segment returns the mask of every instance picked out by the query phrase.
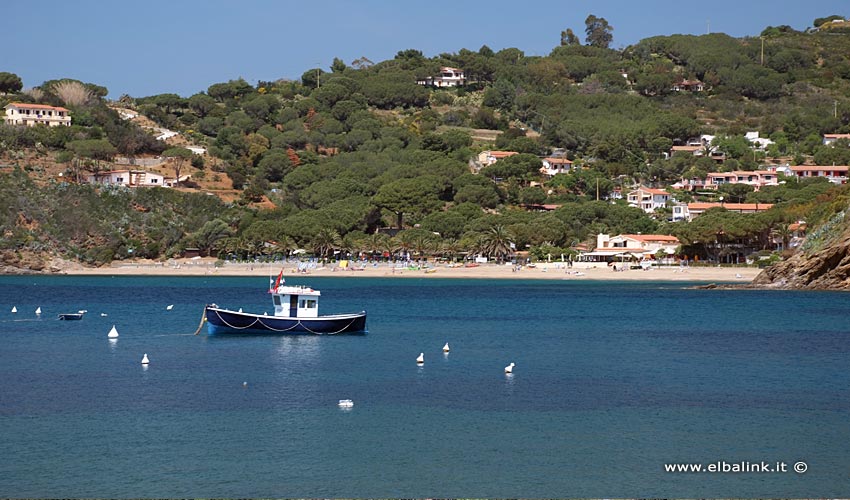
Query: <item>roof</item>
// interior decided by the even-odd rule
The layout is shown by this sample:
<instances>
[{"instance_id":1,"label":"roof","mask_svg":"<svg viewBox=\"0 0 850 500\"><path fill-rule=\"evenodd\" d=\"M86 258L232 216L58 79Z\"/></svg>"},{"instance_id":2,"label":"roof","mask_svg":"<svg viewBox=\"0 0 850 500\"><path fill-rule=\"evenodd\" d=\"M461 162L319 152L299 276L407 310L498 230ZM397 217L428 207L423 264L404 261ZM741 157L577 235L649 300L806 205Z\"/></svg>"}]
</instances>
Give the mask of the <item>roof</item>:
<instances>
[{"instance_id":1,"label":"roof","mask_svg":"<svg viewBox=\"0 0 850 500\"><path fill-rule=\"evenodd\" d=\"M566 158L562 158L548 157L543 159L543 161L546 161L553 164L572 164L573 162Z\"/></svg>"},{"instance_id":2,"label":"roof","mask_svg":"<svg viewBox=\"0 0 850 500\"><path fill-rule=\"evenodd\" d=\"M707 210L711 208L721 207L730 210L749 210L758 211L767 210L771 208L774 204L762 203L730 203L708 202L696 202L687 204L689 210Z\"/></svg>"},{"instance_id":3,"label":"roof","mask_svg":"<svg viewBox=\"0 0 850 500\"><path fill-rule=\"evenodd\" d=\"M671 149L673 151L685 151L692 152L704 149L704 146L700 145L686 145L684 146L672 146Z\"/></svg>"},{"instance_id":4,"label":"roof","mask_svg":"<svg viewBox=\"0 0 850 500\"><path fill-rule=\"evenodd\" d=\"M773 171L765 170L746 171L740 170L735 170L737 171L725 172L714 172L706 174L709 177L719 177L738 176L761 175L768 175L772 176L777 174Z\"/></svg>"},{"instance_id":5,"label":"roof","mask_svg":"<svg viewBox=\"0 0 850 500\"><path fill-rule=\"evenodd\" d=\"M850 139L850 134L824 134L823 136L824 138L839 139Z\"/></svg>"},{"instance_id":6,"label":"roof","mask_svg":"<svg viewBox=\"0 0 850 500\"><path fill-rule=\"evenodd\" d=\"M812 166L804 165L802 166L791 166L790 169L795 172L812 171L847 171L850 167L846 166Z\"/></svg>"},{"instance_id":7,"label":"roof","mask_svg":"<svg viewBox=\"0 0 850 500\"><path fill-rule=\"evenodd\" d=\"M14 107L20 108L35 109L40 109L62 111L69 111L68 109L61 107L51 106L47 105L26 103L12 102L5 106L5 108Z\"/></svg>"},{"instance_id":8,"label":"roof","mask_svg":"<svg viewBox=\"0 0 850 500\"><path fill-rule=\"evenodd\" d=\"M631 192L643 191L655 195L664 195L668 196L671 194L666 191L660 189L641 187Z\"/></svg>"},{"instance_id":9,"label":"roof","mask_svg":"<svg viewBox=\"0 0 850 500\"><path fill-rule=\"evenodd\" d=\"M648 234L644 235L634 234L623 234L619 236L645 242L662 242L679 243L679 239L674 236L668 235Z\"/></svg>"},{"instance_id":10,"label":"roof","mask_svg":"<svg viewBox=\"0 0 850 500\"><path fill-rule=\"evenodd\" d=\"M502 158L512 156L520 153L512 151L489 151L487 154L492 157L497 158Z\"/></svg>"}]
</instances>

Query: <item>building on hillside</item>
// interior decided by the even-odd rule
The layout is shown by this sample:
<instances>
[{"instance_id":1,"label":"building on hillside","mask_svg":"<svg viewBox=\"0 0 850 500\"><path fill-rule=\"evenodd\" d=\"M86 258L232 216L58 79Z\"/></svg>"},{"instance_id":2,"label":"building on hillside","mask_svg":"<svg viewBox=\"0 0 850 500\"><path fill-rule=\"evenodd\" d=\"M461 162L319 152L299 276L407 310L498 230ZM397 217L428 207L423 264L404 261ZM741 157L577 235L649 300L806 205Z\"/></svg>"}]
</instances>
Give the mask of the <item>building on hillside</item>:
<instances>
[{"instance_id":1,"label":"building on hillside","mask_svg":"<svg viewBox=\"0 0 850 500\"><path fill-rule=\"evenodd\" d=\"M174 183L167 179L161 174L139 170L113 170L89 174L86 177L87 182L91 184L119 185L129 187L171 187Z\"/></svg>"},{"instance_id":2,"label":"building on hillside","mask_svg":"<svg viewBox=\"0 0 850 500\"><path fill-rule=\"evenodd\" d=\"M848 166L816 166L805 165L801 166L791 166L790 169L798 178L823 177L836 184L846 184L848 175Z\"/></svg>"},{"instance_id":3,"label":"building on hillside","mask_svg":"<svg viewBox=\"0 0 850 500\"><path fill-rule=\"evenodd\" d=\"M774 141L764 138L759 137L759 132L754 131L745 133L745 137L750 144L751 144L753 149L759 151L765 151L770 145L774 144Z\"/></svg>"},{"instance_id":4,"label":"building on hillside","mask_svg":"<svg viewBox=\"0 0 850 500\"><path fill-rule=\"evenodd\" d=\"M602 262L613 263L625 260L641 260L654 259L659 252L669 256L676 253L680 245L679 241L675 236L650 234L646 235L634 234L623 234L612 237L606 234L599 233L596 246L591 252L581 252L577 260L585 262Z\"/></svg>"},{"instance_id":5,"label":"building on hillside","mask_svg":"<svg viewBox=\"0 0 850 500\"><path fill-rule=\"evenodd\" d=\"M839 140L843 139L850 140L850 134L823 134L823 145L830 145Z\"/></svg>"},{"instance_id":6,"label":"building on hillside","mask_svg":"<svg viewBox=\"0 0 850 500\"><path fill-rule=\"evenodd\" d=\"M630 206L634 206L640 208L646 212L651 213L660 208L664 208L669 200L671 200L670 193L663 190L643 187L637 189L629 192L627 196L627 201Z\"/></svg>"},{"instance_id":7,"label":"building on hillside","mask_svg":"<svg viewBox=\"0 0 850 500\"><path fill-rule=\"evenodd\" d=\"M733 203L711 202L696 202L687 204L681 203L677 204L672 207L673 212L672 219L673 222L684 221L690 221L712 208L724 208L727 210L744 214L750 214L763 212L769 210L774 204L758 203Z\"/></svg>"},{"instance_id":8,"label":"building on hillside","mask_svg":"<svg viewBox=\"0 0 850 500\"><path fill-rule=\"evenodd\" d=\"M519 154L518 152L510 151L482 151L477 157L477 161L474 162L476 172L482 168L489 166L504 158Z\"/></svg>"},{"instance_id":9,"label":"building on hillside","mask_svg":"<svg viewBox=\"0 0 850 500\"><path fill-rule=\"evenodd\" d=\"M6 112L5 123L9 125L16 125L33 126L41 124L49 126L71 126L71 120L69 112L66 108L37 104L33 104L13 102L5 106Z\"/></svg>"},{"instance_id":10,"label":"building on hillside","mask_svg":"<svg viewBox=\"0 0 850 500\"><path fill-rule=\"evenodd\" d=\"M575 168L573 162L564 157L548 157L542 159L542 166L540 170L541 173L551 178L558 174L567 173Z\"/></svg>"},{"instance_id":11,"label":"building on hillside","mask_svg":"<svg viewBox=\"0 0 850 500\"><path fill-rule=\"evenodd\" d=\"M744 184L752 186L756 192L762 187L767 186L778 185L778 175L775 171L765 170L760 170L756 171L713 172L707 174L706 185L707 189L716 189L723 184Z\"/></svg>"},{"instance_id":12,"label":"building on hillside","mask_svg":"<svg viewBox=\"0 0 850 500\"><path fill-rule=\"evenodd\" d=\"M467 82L462 69L447 67L440 67L440 76L429 76L422 80L418 80L417 84L421 85L441 87L449 87L462 86Z\"/></svg>"},{"instance_id":13,"label":"building on hillside","mask_svg":"<svg viewBox=\"0 0 850 500\"><path fill-rule=\"evenodd\" d=\"M676 92L701 92L705 90L705 84L699 80L683 79L676 83L672 86L672 90Z\"/></svg>"}]
</instances>

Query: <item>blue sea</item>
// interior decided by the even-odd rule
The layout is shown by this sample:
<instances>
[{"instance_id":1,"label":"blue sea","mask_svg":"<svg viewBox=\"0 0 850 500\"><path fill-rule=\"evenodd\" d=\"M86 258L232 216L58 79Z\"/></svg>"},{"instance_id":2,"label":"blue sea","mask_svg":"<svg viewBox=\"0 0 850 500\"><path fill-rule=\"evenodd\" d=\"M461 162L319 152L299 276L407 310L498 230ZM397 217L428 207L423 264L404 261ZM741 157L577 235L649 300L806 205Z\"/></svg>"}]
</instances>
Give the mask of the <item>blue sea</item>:
<instances>
[{"instance_id":1,"label":"blue sea","mask_svg":"<svg viewBox=\"0 0 850 500\"><path fill-rule=\"evenodd\" d=\"M272 312L267 278L63 277L6 277L0 277L0 497L848 497L850 486L850 293L691 289L680 283L293 277L287 282L320 288L323 314L368 310L368 334L343 336L194 336L205 304ZM665 473L665 464L757 464L763 462L786 472ZM57 321L56 314L88 309L83 321ZM106 338L113 324L121 336L113 343ZM353 409L338 408L339 399L353 399ZM511 376L502 369L512 361L517 365ZM421 351L426 361L420 368L414 361ZM805 473L794 472L797 463L805 463Z\"/></svg>"}]
</instances>

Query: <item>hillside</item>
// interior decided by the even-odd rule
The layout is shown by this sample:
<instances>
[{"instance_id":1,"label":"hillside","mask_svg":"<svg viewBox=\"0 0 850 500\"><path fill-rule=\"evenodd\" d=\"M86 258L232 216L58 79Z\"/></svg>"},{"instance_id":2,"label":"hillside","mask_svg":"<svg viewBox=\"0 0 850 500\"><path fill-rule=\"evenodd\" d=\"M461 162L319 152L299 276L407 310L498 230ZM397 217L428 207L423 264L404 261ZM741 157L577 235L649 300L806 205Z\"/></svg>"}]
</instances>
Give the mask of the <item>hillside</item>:
<instances>
[{"instance_id":1,"label":"hillside","mask_svg":"<svg viewBox=\"0 0 850 500\"><path fill-rule=\"evenodd\" d=\"M191 249L205 255L236 258L268 258L302 248L327 259L337 255L418 255L430 258L450 258L479 253L505 259L515 247L536 256L571 254L595 241L596 233L671 234L680 238L682 256L726 265L778 259L789 254L784 241L790 225L810 218L836 185L823 178L790 178L759 189L743 184L716 185L693 191L673 187L684 180L705 179L708 173L750 172L793 165L850 165L850 142L823 143L824 134L850 133L850 37L840 31L798 32L786 27L769 27L757 37L733 38L723 34L656 36L621 50L566 41L544 56L527 56L520 48L464 50L428 58L416 49L400 50L393 59L372 64L363 60L307 70L299 81L220 82L190 97L166 94L107 101L104 87L67 79L1 95L0 101L66 106L72 118L71 127L0 126L0 189L4 191L1 251L65 258L92 265L133 257L167 259ZM167 193L80 184L87 174L128 167L119 157L143 158L151 172L190 179ZM672 222L673 203L721 201L772 205L770 210L749 216L720 209L690 221ZM672 201L655 209L641 210L621 198L640 186L667 191ZM444 67L464 68L464 85L441 87L421 85ZM541 159L557 154L570 168L554 176L541 173ZM469 166L487 149L518 153L488 165ZM672 148L703 140L718 155L683 153ZM56 222L73 213L74 231ZM205 155L193 155L183 148L190 145L206 148ZM165 129L178 133L162 141L155 137ZM767 142L757 148L748 138L754 134Z\"/></svg>"}]
</instances>

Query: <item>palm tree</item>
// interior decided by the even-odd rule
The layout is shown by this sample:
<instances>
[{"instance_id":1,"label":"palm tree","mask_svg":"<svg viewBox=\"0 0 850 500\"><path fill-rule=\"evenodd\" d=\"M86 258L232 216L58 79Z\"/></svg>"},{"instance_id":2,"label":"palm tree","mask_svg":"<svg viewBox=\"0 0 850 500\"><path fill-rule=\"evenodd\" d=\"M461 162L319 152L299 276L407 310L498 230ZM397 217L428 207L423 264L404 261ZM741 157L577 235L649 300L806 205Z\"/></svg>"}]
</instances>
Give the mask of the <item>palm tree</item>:
<instances>
[{"instance_id":1,"label":"palm tree","mask_svg":"<svg viewBox=\"0 0 850 500\"><path fill-rule=\"evenodd\" d=\"M341 246L341 239L339 235L335 230L323 228L312 239L311 244L315 253L321 257L328 257L332 255L333 251Z\"/></svg>"},{"instance_id":2,"label":"palm tree","mask_svg":"<svg viewBox=\"0 0 850 500\"><path fill-rule=\"evenodd\" d=\"M506 256L512 252L512 248L514 236L508 229L501 225L496 225L488 232L484 234L483 249L488 256L494 255L500 263L504 261Z\"/></svg>"},{"instance_id":3,"label":"palm tree","mask_svg":"<svg viewBox=\"0 0 850 500\"><path fill-rule=\"evenodd\" d=\"M438 245L435 236L437 235L429 234L420 234L415 236L412 242L414 251L420 259L424 257L426 261L432 252Z\"/></svg>"},{"instance_id":4,"label":"palm tree","mask_svg":"<svg viewBox=\"0 0 850 500\"><path fill-rule=\"evenodd\" d=\"M450 260L454 261L457 255L461 250L461 246L458 240L452 238L448 238L443 240L441 247L441 254L444 256L448 255Z\"/></svg>"},{"instance_id":5,"label":"palm tree","mask_svg":"<svg viewBox=\"0 0 850 500\"><path fill-rule=\"evenodd\" d=\"M363 242L364 249L374 255L376 253L380 254L387 250L389 237L385 234L379 233L374 233L367 236L367 237Z\"/></svg>"}]
</instances>

